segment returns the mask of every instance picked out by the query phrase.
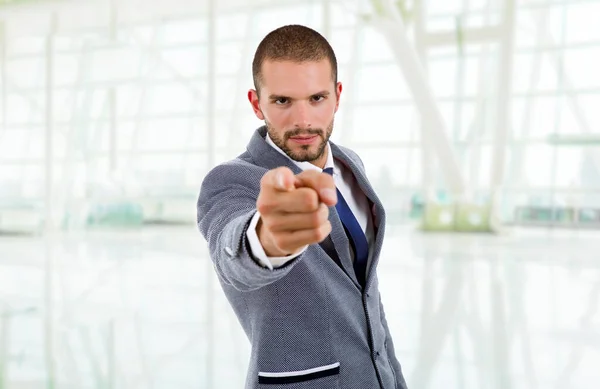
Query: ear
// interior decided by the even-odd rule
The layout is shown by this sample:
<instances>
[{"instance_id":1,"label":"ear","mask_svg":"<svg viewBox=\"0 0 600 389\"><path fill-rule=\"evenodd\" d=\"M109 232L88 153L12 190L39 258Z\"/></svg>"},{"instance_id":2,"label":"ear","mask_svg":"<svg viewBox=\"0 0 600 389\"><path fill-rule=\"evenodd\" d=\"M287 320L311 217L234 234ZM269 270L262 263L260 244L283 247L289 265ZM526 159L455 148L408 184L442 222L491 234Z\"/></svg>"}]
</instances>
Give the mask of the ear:
<instances>
[{"instance_id":1,"label":"ear","mask_svg":"<svg viewBox=\"0 0 600 389\"><path fill-rule=\"evenodd\" d=\"M336 86L336 102L335 111L333 112L337 112L339 107L341 92L342 94L342 83L340 82L338 82Z\"/></svg>"},{"instance_id":2,"label":"ear","mask_svg":"<svg viewBox=\"0 0 600 389\"><path fill-rule=\"evenodd\" d=\"M251 88L248 92L248 99L256 116L259 120L265 120L264 116L260 108L259 101L259 99L257 91Z\"/></svg>"}]
</instances>

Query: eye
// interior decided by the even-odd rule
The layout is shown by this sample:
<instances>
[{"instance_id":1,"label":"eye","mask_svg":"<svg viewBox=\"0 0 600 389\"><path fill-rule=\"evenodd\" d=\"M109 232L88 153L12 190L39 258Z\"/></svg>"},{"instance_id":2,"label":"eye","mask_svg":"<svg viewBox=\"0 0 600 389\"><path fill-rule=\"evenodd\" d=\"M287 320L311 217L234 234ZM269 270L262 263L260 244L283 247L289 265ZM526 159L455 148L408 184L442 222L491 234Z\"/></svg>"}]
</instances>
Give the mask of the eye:
<instances>
[{"instance_id":1,"label":"eye","mask_svg":"<svg viewBox=\"0 0 600 389\"><path fill-rule=\"evenodd\" d=\"M321 95L316 95L312 96L312 98L313 102L319 102L325 99L325 96Z\"/></svg>"},{"instance_id":2,"label":"eye","mask_svg":"<svg viewBox=\"0 0 600 389\"><path fill-rule=\"evenodd\" d=\"M278 105L284 105L288 103L289 101L289 99L284 97L279 97L281 98L274 99L273 102Z\"/></svg>"}]
</instances>

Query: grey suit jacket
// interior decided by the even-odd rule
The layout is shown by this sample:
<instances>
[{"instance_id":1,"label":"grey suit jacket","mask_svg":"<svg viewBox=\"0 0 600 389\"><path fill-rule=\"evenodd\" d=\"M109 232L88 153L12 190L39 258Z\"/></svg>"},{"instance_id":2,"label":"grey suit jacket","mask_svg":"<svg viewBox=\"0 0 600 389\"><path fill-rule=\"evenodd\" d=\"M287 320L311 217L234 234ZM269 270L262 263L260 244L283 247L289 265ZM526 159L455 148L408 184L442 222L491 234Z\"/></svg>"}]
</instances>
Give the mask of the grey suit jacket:
<instances>
[{"instance_id":1,"label":"grey suit jacket","mask_svg":"<svg viewBox=\"0 0 600 389\"><path fill-rule=\"evenodd\" d=\"M334 206L330 208L331 235L320 244L311 245L301 255L273 271L262 267L252 258L246 238L246 230L255 212L261 177L270 169L287 166L298 175L299 168L265 142L266 129L262 126L254 134L245 152L233 160L220 165L211 170L202 183L197 207L199 228L208 243L211 257L222 287L252 346L245 388L298 389L406 389L401 367L395 354L379 293L376 269L384 236L385 214L382 205L368 181L361 160L351 150L331 144L333 156L351 169L372 206L376 236L364 290L355 277L351 260L350 245Z\"/></svg>"}]
</instances>

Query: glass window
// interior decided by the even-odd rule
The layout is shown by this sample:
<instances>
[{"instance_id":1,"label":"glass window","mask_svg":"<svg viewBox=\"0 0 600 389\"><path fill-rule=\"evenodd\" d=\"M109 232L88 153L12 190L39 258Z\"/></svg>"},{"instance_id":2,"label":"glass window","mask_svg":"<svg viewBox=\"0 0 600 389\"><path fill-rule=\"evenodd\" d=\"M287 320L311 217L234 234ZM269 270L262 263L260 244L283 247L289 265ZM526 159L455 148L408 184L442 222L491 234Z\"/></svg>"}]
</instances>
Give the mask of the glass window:
<instances>
[{"instance_id":1,"label":"glass window","mask_svg":"<svg viewBox=\"0 0 600 389\"><path fill-rule=\"evenodd\" d=\"M189 112L195 104L194 101L202 96L202 100L206 99L205 91L199 91L192 85L181 83L169 83L167 84L158 84L148 88L147 92L145 112L149 114L161 114Z\"/></svg>"},{"instance_id":2,"label":"glass window","mask_svg":"<svg viewBox=\"0 0 600 389\"><path fill-rule=\"evenodd\" d=\"M241 42L236 42L234 43L227 43L219 44L216 51L217 55L216 65L216 71L217 75L226 75L230 76L235 75L239 72L241 67L244 66L242 69L246 70L251 73L251 57L245 58L243 57L244 49ZM254 55L253 51L251 55Z\"/></svg>"},{"instance_id":3,"label":"glass window","mask_svg":"<svg viewBox=\"0 0 600 389\"><path fill-rule=\"evenodd\" d=\"M553 159L554 149L547 145L537 145L534 144L524 147L524 153L522 173L524 178L524 182L529 186L533 188L538 187L543 187L547 188L551 186L553 182Z\"/></svg>"},{"instance_id":4,"label":"glass window","mask_svg":"<svg viewBox=\"0 0 600 389\"><path fill-rule=\"evenodd\" d=\"M131 79L137 77L139 73L139 66L140 56L138 51L127 47L115 47L115 48L92 50L88 64L83 64L84 68L82 70L85 79L97 82L104 82Z\"/></svg>"},{"instance_id":5,"label":"glass window","mask_svg":"<svg viewBox=\"0 0 600 389\"><path fill-rule=\"evenodd\" d=\"M362 41L360 46L361 48L360 54L361 62L365 63L374 62L390 62L395 61L395 58L386 37L374 28L362 28Z\"/></svg>"},{"instance_id":6,"label":"glass window","mask_svg":"<svg viewBox=\"0 0 600 389\"><path fill-rule=\"evenodd\" d=\"M598 113L598 107L600 107L600 93L583 93L576 95L575 99L568 98L564 100L568 103L568 109L574 113L574 106L576 103L576 106L583 116L583 117L588 124L592 132L596 134L600 134L600 116Z\"/></svg>"},{"instance_id":7,"label":"glass window","mask_svg":"<svg viewBox=\"0 0 600 389\"><path fill-rule=\"evenodd\" d=\"M244 13L229 13L231 14L218 15L216 26L217 30L216 34L219 41L234 40L244 40L249 29L248 26L252 17L248 14Z\"/></svg>"},{"instance_id":8,"label":"glass window","mask_svg":"<svg viewBox=\"0 0 600 389\"><path fill-rule=\"evenodd\" d=\"M32 54L37 55L45 51L46 44L46 40L44 36L33 36L31 34L23 36L10 36L10 39L6 39L6 55L10 57L17 56Z\"/></svg>"},{"instance_id":9,"label":"glass window","mask_svg":"<svg viewBox=\"0 0 600 389\"><path fill-rule=\"evenodd\" d=\"M283 6L260 10L254 20L253 37L261 39L272 30L283 25L292 24L302 24L320 31L322 30L322 7L319 3L309 4Z\"/></svg>"},{"instance_id":10,"label":"glass window","mask_svg":"<svg viewBox=\"0 0 600 389\"><path fill-rule=\"evenodd\" d=\"M513 92L518 93L532 93L538 91L549 91L556 90L558 83L558 63L555 58L556 52L530 52L528 53L521 53L515 54L513 69Z\"/></svg>"},{"instance_id":11,"label":"glass window","mask_svg":"<svg viewBox=\"0 0 600 389\"><path fill-rule=\"evenodd\" d=\"M383 148L386 143L395 142L407 142L411 139L411 135L415 128L417 118L415 110L411 105L391 104L387 105L373 106L356 108L353 113L352 126L352 142L356 144L366 144L377 145Z\"/></svg>"},{"instance_id":12,"label":"glass window","mask_svg":"<svg viewBox=\"0 0 600 389\"><path fill-rule=\"evenodd\" d=\"M357 29L353 28L345 28L341 29L336 29L332 31L329 41L335 52L338 65L338 69L348 65L354 65L350 62L355 58L358 62L361 57L361 53L363 49L361 34L357 34Z\"/></svg>"},{"instance_id":13,"label":"glass window","mask_svg":"<svg viewBox=\"0 0 600 389\"><path fill-rule=\"evenodd\" d=\"M54 54L54 82L56 86L76 86L78 82L85 82L86 71L90 71L89 64L85 60L85 54ZM88 65L86 69L84 68Z\"/></svg>"},{"instance_id":14,"label":"glass window","mask_svg":"<svg viewBox=\"0 0 600 389\"><path fill-rule=\"evenodd\" d=\"M598 15L600 15L600 2L574 2L566 9L567 15L567 25L566 40L569 44L593 42L594 43L599 43L600 39L600 23L598 23Z\"/></svg>"},{"instance_id":15,"label":"glass window","mask_svg":"<svg viewBox=\"0 0 600 389\"><path fill-rule=\"evenodd\" d=\"M349 1L343 2L329 2L330 6L331 23L332 27L336 30L340 28L354 26L358 21L359 17L357 12L358 8L356 5Z\"/></svg>"},{"instance_id":16,"label":"glass window","mask_svg":"<svg viewBox=\"0 0 600 389\"><path fill-rule=\"evenodd\" d=\"M456 92L457 75L456 71L457 67L457 62L455 58L446 58L442 59L429 60L428 64L428 74L429 84L435 95L441 97L454 96Z\"/></svg>"},{"instance_id":17,"label":"glass window","mask_svg":"<svg viewBox=\"0 0 600 389\"><path fill-rule=\"evenodd\" d=\"M21 90L27 88L44 86L46 82L46 61L45 56L42 55L38 56L30 56L22 58L12 59L9 56L6 61L6 71L8 78L9 86L17 88Z\"/></svg>"},{"instance_id":18,"label":"glass window","mask_svg":"<svg viewBox=\"0 0 600 389\"><path fill-rule=\"evenodd\" d=\"M180 20L165 22L161 26L157 26L161 33L159 34L161 43L166 44L188 43L206 41L207 37L207 23L205 19L195 18L194 19L184 20L180 19Z\"/></svg>"},{"instance_id":19,"label":"glass window","mask_svg":"<svg viewBox=\"0 0 600 389\"><path fill-rule=\"evenodd\" d=\"M355 93L356 103L369 103L387 101L392 100L397 101L402 99L406 100L411 98L411 94L406 83L401 69L394 63L379 65L367 65L362 67L357 73L355 79L357 85L348 87L355 90L348 93Z\"/></svg>"},{"instance_id":20,"label":"glass window","mask_svg":"<svg viewBox=\"0 0 600 389\"><path fill-rule=\"evenodd\" d=\"M208 65L207 58L207 48L203 45L195 45L182 48L170 48L166 47L152 55L152 47L143 48L141 55L147 62L144 67L138 69L138 73L142 73L144 77L156 79L193 78L207 75L207 69Z\"/></svg>"},{"instance_id":21,"label":"glass window","mask_svg":"<svg viewBox=\"0 0 600 389\"><path fill-rule=\"evenodd\" d=\"M559 146L556 151L556 169L553 173L554 177L553 185L556 186L566 188L573 188L581 185L582 165L582 157L585 149L574 147L561 147Z\"/></svg>"},{"instance_id":22,"label":"glass window","mask_svg":"<svg viewBox=\"0 0 600 389\"><path fill-rule=\"evenodd\" d=\"M558 129L557 122L558 118L557 111L559 108L560 99L552 95L550 96L542 96L531 98L515 98L515 109L513 110L514 118L514 131L515 139L532 140L546 139L547 135L554 133Z\"/></svg>"},{"instance_id":23,"label":"glass window","mask_svg":"<svg viewBox=\"0 0 600 389\"><path fill-rule=\"evenodd\" d=\"M41 124L45 117L45 96L42 90L38 92L24 91L20 91L20 93L11 93L12 88L10 88L6 100L6 105L7 109L6 114L7 122L9 126L19 124L30 124L32 123Z\"/></svg>"},{"instance_id":24,"label":"glass window","mask_svg":"<svg viewBox=\"0 0 600 389\"><path fill-rule=\"evenodd\" d=\"M570 88L596 88L600 87L600 73L598 70L598 65L600 62L600 44L599 46L566 49L564 52L565 75L570 81Z\"/></svg>"}]
</instances>

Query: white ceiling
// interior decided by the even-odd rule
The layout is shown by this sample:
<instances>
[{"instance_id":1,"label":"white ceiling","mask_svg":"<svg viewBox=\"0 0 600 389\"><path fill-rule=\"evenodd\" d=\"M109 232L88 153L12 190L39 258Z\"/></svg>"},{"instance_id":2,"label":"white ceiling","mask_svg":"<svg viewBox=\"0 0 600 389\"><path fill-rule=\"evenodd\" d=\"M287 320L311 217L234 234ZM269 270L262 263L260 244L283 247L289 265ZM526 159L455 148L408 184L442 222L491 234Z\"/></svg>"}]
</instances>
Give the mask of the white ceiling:
<instances>
[{"instance_id":1,"label":"white ceiling","mask_svg":"<svg viewBox=\"0 0 600 389\"><path fill-rule=\"evenodd\" d=\"M36 35L44 35L51 31L51 22L53 13L57 15L58 21L56 28L57 32L77 30L82 27L101 26L108 26L111 19L111 6L116 5L117 20L121 22L136 22L202 15L207 15L209 11L209 0L37 0L30 0L22 4L6 4L0 5L0 21L6 25L6 31L9 36ZM248 10L265 7L278 7L293 4L306 3L307 0L215 0L216 5L216 12L221 13L236 10ZM308 0L313 3L327 0Z\"/></svg>"}]
</instances>

